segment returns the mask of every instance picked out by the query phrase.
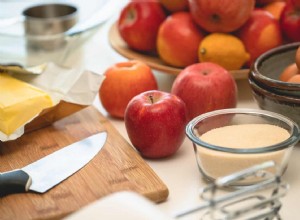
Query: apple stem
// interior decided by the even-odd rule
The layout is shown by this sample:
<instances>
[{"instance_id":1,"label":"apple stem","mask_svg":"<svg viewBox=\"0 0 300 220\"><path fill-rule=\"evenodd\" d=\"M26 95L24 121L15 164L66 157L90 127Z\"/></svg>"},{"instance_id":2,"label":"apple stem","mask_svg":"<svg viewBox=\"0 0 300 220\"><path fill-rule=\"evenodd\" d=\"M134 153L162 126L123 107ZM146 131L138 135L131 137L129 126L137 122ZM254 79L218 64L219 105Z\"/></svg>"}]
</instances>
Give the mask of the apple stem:
<instances>
[{"instance_id":1,"label":"apple stem","mask_svg":"<svg viewBox=\"0 0 300 220\"><path fill-rule=\"evenodd\" d=\"M130 9L127 14L127 18L130 20L133 20L135 17L135 10L131 8Z\"/></svg>"},{"instance_id":2,"label":"apple stem","mask_svg":"<svg viewBox=\"0 0 300 220\"><path fill-rule=\"evenodd\" d=\"M212 15L212 19L215 23L219 23L220 21L221 20L219 15L215 14Z\"/></svg>"},{"instance_id":3,"label":"apple stem","mask_svg":"<svg viewBox=\"0 0 300 220\"><path fill-rule=\"evenodd\" d=\"M153 95L149 95L149 98L152 104L154 103Z\"/></svg>"}]
</instances>

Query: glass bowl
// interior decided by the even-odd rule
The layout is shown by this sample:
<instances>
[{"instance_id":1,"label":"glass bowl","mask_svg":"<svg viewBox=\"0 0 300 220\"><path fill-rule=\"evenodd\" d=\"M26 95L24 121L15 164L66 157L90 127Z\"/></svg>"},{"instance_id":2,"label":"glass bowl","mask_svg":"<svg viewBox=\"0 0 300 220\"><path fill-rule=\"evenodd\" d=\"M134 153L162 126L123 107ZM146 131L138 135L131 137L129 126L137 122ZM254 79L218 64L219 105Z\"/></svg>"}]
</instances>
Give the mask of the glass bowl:
<instances>
[{"instance_id":1,"label":"glass bowl","mask_svg":"<svg viewBox=\"0 0 300 220\"><path fill-rule=\"evenodd\" d=\"M261 163L269 161L274 161L278 169L265 170L266 172L278 175L282 175L287 167L288 162L293 148L299 140L299 127L294 121L282 115L268 111L256 109L250 109L234 108L232 109L223 109L210 112L200 115L189 122L186 128L186 135L192 141L198 167L205 180L212 181ZM242 186L255 184L265 179L263 176L248 178L244 179L231 184L233 186Z\"/></svg>"}]
</instances>

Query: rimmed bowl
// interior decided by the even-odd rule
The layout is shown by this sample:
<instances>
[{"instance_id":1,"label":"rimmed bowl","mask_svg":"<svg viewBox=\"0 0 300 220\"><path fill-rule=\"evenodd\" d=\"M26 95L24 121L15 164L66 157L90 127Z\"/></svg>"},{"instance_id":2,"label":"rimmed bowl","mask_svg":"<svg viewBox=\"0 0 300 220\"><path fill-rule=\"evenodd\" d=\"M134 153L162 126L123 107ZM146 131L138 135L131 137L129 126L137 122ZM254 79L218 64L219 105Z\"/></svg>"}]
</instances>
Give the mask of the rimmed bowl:
<instances>
[{"instance_id":1,"label":"rimmed bowl","mask_svg":"<svg viewBox=\"0 0 300 220\"><path fill-rule=\"evenodd\" d=\"M289 44L283 45L270 50L258 57L252 66L250 70L249 77L252 77L252 80L256 82L257 85L266 90L270 91L279 95L282 95L290 97L295 97L300 98L300 84L296 83L290 83L279 80L280 75L287 66L295 62L295 58L297 49L300 45L300 42L296 42Z\"/></svg>"},{"instance_id":2,"label":"rimmed bowl","mask_svg":"<svg viewBox=\"0 0 300 220\"><path fill-rule=\"evenodd\" d=\"M283 95L278 94L271 89L265 88L264 88L260 85L259 85L250 75L248 80L250 87L251 87L253 96L260 109L272 111L286 116L290 118L294 121L299 125L300 125L300 97L298 98L293 96Z\"/></svg>"}]
</instances>

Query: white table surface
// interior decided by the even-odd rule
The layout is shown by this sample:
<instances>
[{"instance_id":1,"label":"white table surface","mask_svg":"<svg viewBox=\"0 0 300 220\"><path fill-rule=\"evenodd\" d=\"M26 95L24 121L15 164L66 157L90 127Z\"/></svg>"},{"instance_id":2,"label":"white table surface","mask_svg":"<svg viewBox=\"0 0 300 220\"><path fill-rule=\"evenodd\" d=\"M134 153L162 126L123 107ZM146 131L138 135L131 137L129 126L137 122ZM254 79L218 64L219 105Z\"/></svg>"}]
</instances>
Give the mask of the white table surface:
<instances>
[{"instance_id":1,"label":"white table surface","mask_svg":"<svg viewBox=\"0 0 300 220\"><path fill-rule=\"evenodd\" d=\"M198 188L205 186L197 167L191 142L186 138L183 144L177 153L170 158L157 160L145 160L168 187L169 191L169 195L166 201L159 204L155 205L158 209L167 214L170 215L185 208L191 207L202 202L198 198ZM117 14L99 29L99 31L84 44L82 48L77 48L67 60L65 64L68 66L74 66L79 65L96 72L102 74L108 67L117 62L128 60L115 52L110 46L108 40L108 31L111 25L116 19ZM284 180L290 184L290 189L285 197L281 199L283 206L280 213L283 219L298 219L300 212L299 206L300 196L300 148L299 143L294 150L290 160L288 169L284 176ZM239 94L238 99L238 107L258 108L252 96L247 80L237 80L238 90ZM97 96L94 104L113 124L124 138L130 143L124 124L123 120L111 118L103 108ZM176 76L155 71L155 75L159 85L159 89L165 91L169 91ZM198 219L198 215L189 215L183 219Z\"/></svg>"}]
</instances>

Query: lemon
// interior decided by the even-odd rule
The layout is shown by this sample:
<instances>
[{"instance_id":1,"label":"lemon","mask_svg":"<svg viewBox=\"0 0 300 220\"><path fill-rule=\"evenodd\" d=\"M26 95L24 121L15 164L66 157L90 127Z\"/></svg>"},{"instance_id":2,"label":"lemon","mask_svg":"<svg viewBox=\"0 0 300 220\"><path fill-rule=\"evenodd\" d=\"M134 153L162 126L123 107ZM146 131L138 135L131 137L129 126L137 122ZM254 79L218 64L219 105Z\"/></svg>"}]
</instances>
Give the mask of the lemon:
<instances>
[{"instance_id":1,"label":"lemon","mask_svg":"<svg viewBox=\"0 0 300 220\"><path fill-rule=\"evenodd\" d=\"M239 38L231 34L223 33L211 33L204 38L201 42L198 49L198 54L199 62L212 62L220 65L228 70L235 70L239 69L249 60L250 56L247 52L243 43Z\"/></svg>"}]
</instances>

